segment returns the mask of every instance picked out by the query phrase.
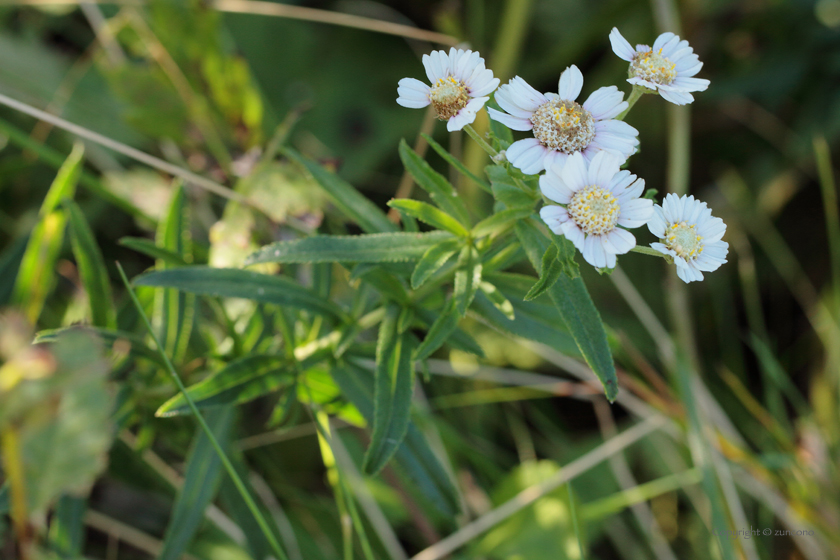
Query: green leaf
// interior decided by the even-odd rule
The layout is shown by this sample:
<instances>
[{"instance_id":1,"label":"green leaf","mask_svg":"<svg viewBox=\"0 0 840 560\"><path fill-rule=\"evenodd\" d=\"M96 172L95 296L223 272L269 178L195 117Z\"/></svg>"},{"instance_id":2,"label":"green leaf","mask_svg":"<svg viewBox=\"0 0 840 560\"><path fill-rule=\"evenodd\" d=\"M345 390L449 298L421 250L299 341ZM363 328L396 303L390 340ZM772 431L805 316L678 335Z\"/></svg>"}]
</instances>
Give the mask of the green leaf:
<instances>
[{"instance_id":1,"label":"green leaf","mask_svg":"<svg viewBox=\"0 0 840 560\"><path fill-rule=\"evenodd\" d=\"M192 329L195 309L195 298L193 294L180 292L172 289L155 290L153 322L164 351L177 364L185 354ZM192 247L190 225L190 215L183 184L178 183L172 196L166 216L159 224L156 234L156 244L179 255L187 262L192 262ZM173 265L161 260L156 263L156 270L172 269Z\"/></svg>"},{"instance_id":2,"label":"green leaf","mask_svg":"<svg viewBox=\"0 0 840 560\"><path fill-rule=\"evenodd\" d=\"M410 418L410 410L414 381L414 369L411 357L413 342L410 333L399 335L398 328L399 306L390 303L380 326L376 352L375 405L374 419L370 445L365 455L363 467L365 472L371 475L378 473L397 450L406 434Z\"/></svg>"},{"instance_id":3,"label":"green leaf","mask_svg":"<svg viewBox=\"0 0 840 560\"><path fill-rule=\"evenodd\" d=\"M558 258L558 247L554 244L550 244L546 250L541 261L541 271L539 279L524 297L525 301L530 301L541 295L554 285L557 280L559 275L563 273L563 267Z\"/></svg>"},{"instance_id":4,"label":"green leaf","mask_svg":"<svg viewBox=\"0 0 840 560\"><path fill-rule=\"evenodd\" d=\"M526 207L533 208L536 201L534 197L522 190L508 173L505 167L497 165L490 165L485 167L485 171L491 182L491 187L495 199L509 208Z\"/></svg>"},{"instance_id":5,"label":"green leaf","mask_svg":"<svg viewBox=\"0 0 840 560\"><path fill-rule=\"evenodd\" d=\"M72 200L66 199L63 205L69 216L72 248L77 264L82 283L87 293L91 309L91 321L93 325L106 328L116 328L116 316L113 304L110 282L103 258L92 231L79 207Z\"/></svg>"},{"instance_id":6,"label":"green leaf","mask_svg":"<svg viewBox=\"0 0 840 560\"><path fill-rule=\"evenodd\" d=\"M405 439L399 446L394 456L394 464L406 474L416 486L418 492L442 513L450 517L456 515L460 508L456 489L422 434L413 423L409 422ZM369 371L349 362L335 366L330 372L344 395L351 401L370 424L374 417L374 379Z\"/></svg>"},{"instance_id":7,"label":"green leaf","mask_svg":"<svg viewBox=\"0 0 840 560\"><path fill-rule=\"evenodd\" d=\"M508 127L501 123L490 118L490 134L499 141L498 149L507 149L513 142L513 137L512 132Z\"/></svg>"},{"instance_id":8,"label":"green leaf","mask_svg":"<svg viewBox=\"0 0 840 560\"><path fill-rule=\"evenodd\" d=\"M511 321L515 320L515 313L514 308L510 301L498 290L496 286L491 283L483 280L479 285L480 289L495 306L502 313Z\"/></svg>"},{"instance_id":9,"label":"green leaf","mask_svg":"<svg viewBox=\"0 0 840 560\"><path fill-rule=\"evenodd\" d=\"M321 187L325 190L339 210L349 218L357 223L362 230L368 233L387 232L397 231L398 227L388 219L385 213L347 182L290 148L281 148L282 153L305 167Z\"/></svg>"},{"instance_id":10,"label":"green leaf","mask_svg":"<svg viewBox=\"0 0 840 560\"><path fill-rule=\"evenodd\" d=\"M192 449L188 457L183 486L178 493L164 537L162 549L157 557L160 560L178 560L186 550L204 520L205 510L215 496L222 478L222 462L206 434L202 431L196 435ZM228 407L208 413L206 420L211 431L223 448L227 447L233 425L234 407Z\"/></svg>"},{"instance_id":11,"label":"green leaf","mask_svg":"<svg viewBox=\"0 0 840 560\"><path fill-rule=\"evenodd\" d=\"M455 328L445 342L451 347L458 350L475 355L482 358L486 357L481 347L475 339L466 332L459 328ZM430 328L439 318L445 308L438 312L425 308L419 307L415 309L418 318L422 321Z\"/></svg>"},{"instance_id":12,"label":"green leaf","mask_svg":"<svg viewBox=\"0 0 840 560\"><path fill-rule=\"evenodd\" d=\"M469 233L457 220L448 214L429 204L419 201L408 199L397 199L389 201L388 206L399 209L398 210L436 228L448 231L460 237L467 237Z\"/></svg>"},{"instance_id":13,"label":"green leaf","mask_svg":"<svg viewBox=\"0 0 840 560\"><path fill-rule=\"evenodd\" d=\"M251 355L233 361L195 385L190 386L187 391L199 408L241 404L267 394L275 392L281 388L293 384L295 377L294 370L285 357L270 355ZM155 415L159 417L172 416L191 412L184 394L178 393L157 409Z\"/></svg>"},{"instance_id":14,"label":"green leaf","mask_svg":"<svg viewBox=\"0 0 840 560\"><path fill-rule=\"evenodd\" d=\"M245 261L246 265L271 262L280 263L364 262L395 262L417 260L431 247L443 241L451 239L451 234L444 232L414 233L400 232L351 236L315 236L298 240L277 242L266 246L249 256Z\"/></svg>"},{"instance_id":15,"label":"green leaf","mask_svg":"<svg viewBox=\"0 0 840 560\"><path fill-rule=\"evenodd\" d=\"M47 194L39 212L39 218L29 238L26 249L19 268L13 292L13 301L21 307L30 323L35 324L40 314L46 299L55 281L54 272L56 263L63 241L66 222L66 213L58 207L62 199L73 197L83 164L84 147L78 142L60 169Z\"/></svg>"},{"instance_id":16,"label":"green leaf","mask_svg":"<svg viewBox=\"0 0 840 560\"><path fill-rule=\"evenodd\" d=\"M362 279L366 283L370 285L379 292L382 296L405 305L410 305L411 299L405 287L398 277L379 265L367 264L358 264L353 270L352 276Z\"/></svg>"},{"instance_id":17,"label":"green leaf","mask_svg":"<svg viewBox=\"0 0 840 560\"><path fill-rule=\"evenodd\" d=\"M480 222L473 228L472 233L473 237L478 238L512 227L516 221L530 216L533 210L531 206L506 209L496 213Z\"/></svg>"},{"instance_id":18,"label":"green leaf","mask_svg":"<svg viewBox=\"0 0 840 560\"><path fill-rule=\"evenodd\" d=\"M87 502L85 498L71 495L64 495L58 500L49 528L49 540L51 549L55 551L63 558L70 558L74 559L80 556L84 538L84 514L87 507Z\"/></svg>"},{"instance_id":19,"label":"green leaf","mask_svg":"<svg viewBox=\"0 0 840 560\"><path fill-rule=\"evenodd\" d=\"M454 299L450 299L441 311L429 329L423 341L415 351L414 360L424 360L430 356L444 344L457 327L460 318L456 311Z\"/></svg>"},{"instance_id":20,"label":"green leaf","mask_svg":"<svg viewBox=\"0 0 840 560\"><path fill-rule=\"evenodd\" d=\"M155 259L160 260L167 264L177 266L185 266L187 263L181 255L173 251L159 246L153 241L148 239L133 237L124 237L119 240L119 244L133 250L146 255Z\"/></svg>"},{"instance_id":21,"label":"green leaf","mask_svg":"<svg viewBox=\"0 0 840 560\"><path fill-rule=\"evenodd\" d=\"M555 234L549 230L549 234L558 251L557 260L563 271L568 277L573 279L579 276L579 267L575 259L577 251L573 243L566 237Z\"/></svg>"},{"instance_id":22,"label":"green leaf","mask_svg":"<svg viewBox=\"0 0 840 560\"><path fill-rule=\"evenodd\" d=\"M447 151L430 136L425 133L421 133L422 136L429 144L441 157L465 176L472 180L475 184L490 194L491 190L490 185L484 181L467 168L463 163L453 156Z\"/></svg>"},{"instance_id":23,"label":"green leaf","mask_svg":"<svg viewBox=\"0 0 840 560\"><path fill-rule=\"evenodd\" d=\"M573 279L564 274L559 274L556 282L548 291L549 295L586 361L604 385L606 396L611 402L615 399L618 389L616 374L603 323L588 293L582 279L578 277ZM516 232L535 269L541 272L541 257L548 247L549 241L532 219L517 222Z\"/></svg>"},{"instance_id":24,"label":"green leaf","mask_svg":"<svg viewBox=\"0 0 840 560\"><path fill-rule=\"evenodd\" d=\"M463 317L472 302L481 280L482 266L477 250L474 247L468 246L463 248L459 257L458 265L458 269L455 274L454 290L453 295L459 315Z\"/></svg>"},{"instance_id":25,"label":"green leaf","mask_svg":"<svg viewBox=\"0 0 840 560\"><path fill-rule=\"evenodd\" d=\"M199 266L191 266L147 273L136 278L133 283L139 286L151 286L172 288L201 295L250 299L259 302L291 307L329 316L342 321L346 316L343 310L330 301L321 298L310 290L285 277L267 275L239 269L221 269Z\"/></svg>"},{"instance_id":26,"label":"green leaf","mask_svg":"<svg viewBox=\"0 0 840 560\"><path fill-rule=\"evenodd\" d=\"M64 328L45 330L38 332L33 343L38 344L55 342L62 336L70 332L78 331L83 332L89 332L97 336L109 349L119 344L127 346L129 355L145 358L163 368L166 364L160 356L159 352L148 346L142 338L132 333L116 330L83 326L72 326Z\"/></svg>"},{"instance_id":27,"label":"green leaf","mask_svg":"<svg viewBox=\"0 0 840 560\"><path fill-rule=\"evenodd\" d=\"M450 239L441 242L431 247L426 251L418 262L411 276L411 285L413 289L417 289L448 261L460 248L462 241L459 239Z\"/></svg>"},{"instance_id":28,"label":"green leaf","mask_svg":"<svg viewBox=\"0 0 840 560\"><path fill-rule=\"evenodd\" d=\"M28 236L23 236L12 241L0 257L0 306L7 305L12 295L18 273L28 242Z\"/></svg>"},{"instance_id":29,"label":"green leaf","mask_svg":"<svg viewBox=\"0 0 840 560\"><path fill-rule=\"evenodd\" d=\"M406 169L414 178L418 185L429 193L433 201L444 211L454 217L462 224L471 224L469 213L463 201L458 195L454 188L445 177L433 170L430 165L413 151L403 139L399 147L399 154Z\"/></svg>"}]
</instances>

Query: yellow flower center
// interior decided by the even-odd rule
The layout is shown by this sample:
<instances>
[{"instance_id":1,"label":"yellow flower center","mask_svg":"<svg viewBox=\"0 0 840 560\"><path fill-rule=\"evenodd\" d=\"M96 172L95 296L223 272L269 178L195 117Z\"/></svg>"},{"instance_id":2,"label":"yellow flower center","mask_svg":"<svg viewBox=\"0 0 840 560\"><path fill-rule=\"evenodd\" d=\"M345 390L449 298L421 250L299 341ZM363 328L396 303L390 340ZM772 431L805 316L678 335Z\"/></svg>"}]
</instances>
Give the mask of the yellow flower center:
<instances>
[{"instance_id":1,"label":"yellow flower center","mask_svg":"<svg viewBox=\"0 0 840 560\"><path fill-rule=\"evenodd\" d=\"M616 198L608 191L602 187L595 185L589 185L576 192L567 207L568 212L574 221L583 232L590 235L599 235L607 233L616 227L620 212L620 207Z\"/></svg>"},{"instance_id":2,"label":"yellow flower center","mask_svg":"<svg viewBox=\"0 0 840 560\"><path fill-rule=\"evenodd\" d=\"M437 79L437 83L432 86L430 94L430 100L437 113L438 120L447 120L454 116L467 105L469 98L466 86L461 82L457 80L451 76L447 78Z\"/></svg>"},{"instance_id":3,"label":"yellow flower center","mask_svg":"<svg viewBox=\"0 0 840 560\"><path fill-rule=\"evenodd\" d=\"M666 85L671 83L677 75L675 67L676 65L667 58L661 55L661 48L658 52L650 51L643 53L637 53L631 64L630 69L631 75L657 84Z\"/></svg>"},{"instance_id":4,"label":"yellow flower center","mask_svg":"<svg viewBox=\"0 0 840 560\"><path fill-rule=\"evenodd\" d=\"M547 148L559 150L567 154L571 154L586 148L595 136L594 120L591 114L577 103L570 101L556 100L545 103L538 108L531 118L534 136Z\"/></svg>"},{"instance_id":5,"label":"yellow flower center","mask_svg":"<svg viewBox=\"0 0 840 560\"><path fill-rule=\"evenodd\" d=\"M666 230L666 237L663 241L666 246L688 262L696 258L703 252L703 237L697 234L695 224L689 225L683 222L671 224Z\"/></svg>"}]
</instances>

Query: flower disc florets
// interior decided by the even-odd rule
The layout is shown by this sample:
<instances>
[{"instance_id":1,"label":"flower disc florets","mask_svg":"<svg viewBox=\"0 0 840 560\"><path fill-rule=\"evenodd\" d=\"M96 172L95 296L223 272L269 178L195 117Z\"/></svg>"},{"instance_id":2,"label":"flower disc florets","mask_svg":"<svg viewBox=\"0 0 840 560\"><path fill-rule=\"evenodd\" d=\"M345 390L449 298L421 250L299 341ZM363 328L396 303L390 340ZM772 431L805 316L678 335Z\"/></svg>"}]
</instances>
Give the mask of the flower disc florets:
<instances>
[{"instance_id":1,"label":"flower disc florets","mask_svg":"<svg viewBox=\"0 0 840 560\"><path fill-rule=\"evenodd\" d=\"M656 84L665 85L671 84L677 75L676 64L672 62L661 54L662 48L657 51L650 51L643 53L637 53L630 66L630 71L631 75Z\"/></svg>"},{"instance_id":2,"label":"flower disc florets","mask_svg":"<svg viewBox=\"0 0 840 560\"><path fill-rule=\"evenodd\" d=\"M685 220L671 225L666 232L665 245L679 256L688 261L695 259L703 250L703 237L697 234L696 228L696 224L687 224Z\"/></svg>"},{"instance_id":3,"label":"flower disc florets","mask_svg":"<svg viewBox=\"0 0 840 560\"><path fill-rule=\"evenodd\" d=\"M534 136L545 146L569 154L585 149L595 137L595 131L594 120L591 113L573 101L561 100L557 99L544 104L539 107L530 119L533 125Z\"/></svg>"},{"instance_id":4,"label":"flower disc florets","mask_svg":"<svg viewBox=\"0 0 840 560\"><path fill-rule=\"evenodd\" d=\"M567 207L568 213L583 232L592 235L600 235L608 233L616 226L620 213L620 207L616 198L604 188L597 185L589 185L576 192Z\"/></svg>"},{"instance_id":5,"label":"flower disc florets","mask_svg":"<svg viewBox=\"0 0 840 560\"><path fill-rule=\"evenodd\" d=\"M470 98L465 84L451 76L445 79L441 78L431 87L429 98L440 120L447 120L455 115L466 106Z\"/></svg>"}]
</instances>

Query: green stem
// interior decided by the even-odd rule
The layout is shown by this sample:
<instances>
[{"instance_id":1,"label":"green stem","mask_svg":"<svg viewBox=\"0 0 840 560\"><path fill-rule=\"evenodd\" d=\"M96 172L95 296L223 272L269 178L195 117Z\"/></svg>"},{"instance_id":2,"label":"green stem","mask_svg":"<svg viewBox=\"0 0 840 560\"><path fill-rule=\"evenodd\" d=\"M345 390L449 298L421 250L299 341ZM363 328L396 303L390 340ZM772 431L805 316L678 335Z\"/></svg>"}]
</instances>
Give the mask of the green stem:
<instances>
[{"instance_id":1,"label":"green stem","mask_svg":"<svg viewBox=\"0 0 840 560\"><path fill-rule=\"evenodd\" d=\"M467 124L464 129L471 138L486 152L492 157L498 156L498 152L491 146L473 129L471 125Z\"/></svg>"},{"instance_id":2,"label":"green stem","mask_svg":"<svg viewBox=\"0 0 840 560\"><path fill-rule=\"evenodd\" d=\"M122 280L136 308L155 344L171 376L186 400L193 414L200 426L207 436L227 472L249 509L278 560L288 560L287 556L276 539L267 522L251 496L243 482L195 404L158 339L138 299L129 282L121 265L117 262L117 267Z\"/></svg>"},{"instance_id":3,"label":"green stem","mask_svg":"<svg viewBox=\"0 0 840 560\"><path fill-rule=\"evenodd\" d=\"M668 256L652 248L644 246L639 245L634 247L629 251L664 258Z\"/></svg>"},{"instance_id":4,"label":"green stem","mask_svg":"<svg viewBox=\"0 0 840 560\"><path fill-rule=\"evenodd\" d=\"M615 120L624 120L626 116L630 111L639 99L646 93L651 92L647 88L641 87L643 86L634 85L629 96L627 100L628 106L624 111L615 118Z\"/></svg>"},{"instance_id":5,"label":"green stem","mask_svg":"<svg viewBox=\"0 0 840 560\"><path fill-rule=\"evenodd\" d=\"M18 433L13 426L9 426L1 433L2 443L2 455L5 472L10 489L11 503L11 515L22 559L27 560L29 556L30 538L27 509L25 484L22 458Z\"/></svg>"}]
</instances>

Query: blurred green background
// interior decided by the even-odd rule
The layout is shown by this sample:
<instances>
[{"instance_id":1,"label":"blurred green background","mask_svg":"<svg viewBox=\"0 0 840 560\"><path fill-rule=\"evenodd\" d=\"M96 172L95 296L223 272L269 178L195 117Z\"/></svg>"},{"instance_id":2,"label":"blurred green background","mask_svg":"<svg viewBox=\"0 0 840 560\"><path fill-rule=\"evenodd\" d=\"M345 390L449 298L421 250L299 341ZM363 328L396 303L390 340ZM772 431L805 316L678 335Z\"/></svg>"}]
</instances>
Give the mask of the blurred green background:
<instances>
[{"instance_id":1,"label":"blurred green background","mask_svg":"<svg viewBox=\"0 0 840 560\"><path fill-rule=\"evenodd\" d=\"M821 536L734 539L737 558L840 558L840 420L838 416L840 241L836 236L837 194L829 179L840 127L840 0L778 0L700 1L448 0L437 2L322 1L300 5L435 31L479 51L503 82L517 74L542 91L555 91L561 71L574 63L585 73L583 96L613 83L627 93L626 64L611 52L607 35L615 25L631 43L650 43L666 28L686 37L705 64L699 76L712 82L690 107L689 189L729 225L730 262L701 283L687 286L690 332L680 331L664 261L634 254L621 259L622 275L602 276L582 265L582 273L610 332L623 391L680 420L686 411L668 376L657 321L691 343L716 410L743 439L740 445L719 448L738 476L761 482L739 486L744 518L732 517L725 525L786 528L790 518ZM395 104L397 81L407 76L425 79L420 56L441 45L379 32L282 17L215 10L212 0L86 4L4 0L0 6L0 92L232 187L247 174L275 137L335 170L382 207L394 195L404 172L396 150L400 139L415 143L425 114ZM367 484L409 555L418 552L598 444L631 415L621 403L606 410L600 397L557 389L523 391L486 381L436 376L422 387L442 446L446 447L467 506L463 519L438 517L390 470ZM691 458L684 441L660 434L630 448L620 463L602 463L574 481L576 512L572 516L566 487L474 540L452 558L552 559L581 557L571 519L581 519L588 558L718 558L701 487L692 479L652 493L637 510L602 501L614 493L633 501L628 487L684 471ZM174 389L159 378L141 391L110 452L108 468L91 488L84 555L89 558L149 558L166 535L174 496L194 431L189 418L154 418L153 413ZM238 442L258 493L281 503L304 558L340 558L341 527L317 441L304 416L260 441L275 402L260 400L243 407L226 437ZM113 262L118 259L131 277L155 261L117 243L124 236L152 237L173 192L171 178L93 143L86 143L84 176L76 199L93 230L120 305L119 325L136 327ZM269 219L229 218L216 230L225 202L195 187L186 188L197 262L212 254L217 264L239 265L248 248L288 236L291 227L342 230L335 212L297 169L280 159L268 174L239 183L236 189L256 195ZM71 152L74 136L2 106L0 129L0 301L9 302L20 257L58 165ZM503 337L477 320L464 323L485 349L487 361L456 351L438 352L435 373L494 372L509 380L524 372L563 377L581 363ZM657 96L644 96L626 120L640 131L641 148L630 167L662 196L674 187L669 175L679 114ZM85 300L68 240L56 264L56 282L37 323L39 330L85 321ZM198 558L247 558L225 522L237 506L225 478L216 510L202 525L188 552ZM477 170L486 164L463 136L435 123L433 137ZM429 162L451 177L472 206L489 208L491 201L430 151ZM356 459L365 447L363 431L343 439ZM15 558L8 525L0 557ZM194 355L183 374L199 373L204 364ZM647 231L638 230L639 244L655 241ZM142 535L126 538L125 525Z\"/></svg>"}]
</instances>

